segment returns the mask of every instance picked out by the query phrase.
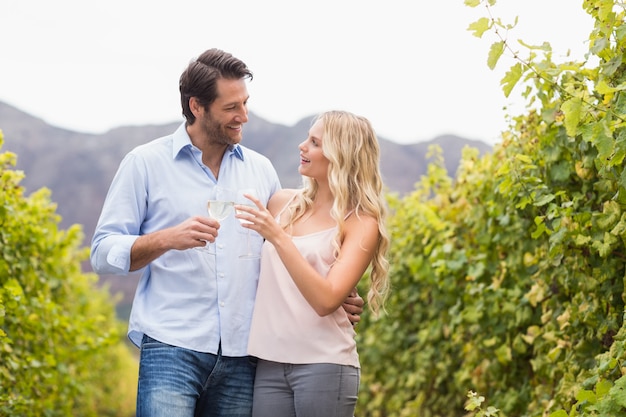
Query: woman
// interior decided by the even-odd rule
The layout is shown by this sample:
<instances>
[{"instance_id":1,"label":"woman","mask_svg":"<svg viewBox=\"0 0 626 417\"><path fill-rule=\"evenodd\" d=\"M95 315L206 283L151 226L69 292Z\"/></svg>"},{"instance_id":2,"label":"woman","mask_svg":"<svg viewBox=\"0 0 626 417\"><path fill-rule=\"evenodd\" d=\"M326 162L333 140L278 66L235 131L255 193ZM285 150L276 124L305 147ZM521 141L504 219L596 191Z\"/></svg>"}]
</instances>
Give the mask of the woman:
<instances>
[{"instance_id":1,"label":"woman","mask_svg":"<svg viewBox=\"0 0 626 417\"><path fill-rule=\"evenodd\" d=\"M390 242L384 225L386 211L379 165L379 147L376 135L367 119L347 112L330 110L316 118L305 141L300 144L300 173L305 178L302 190L282 190L274 194L265 209L260 201L250 197L257 209L239 205L237 217L252 222L243 226L261 234L266 240L262 249L261 270L247 353L258 358L253 401L253 417L307 416L352 417L355 409L360 379L360 366L352 326L341 306L369 267L370 282L367 302L375 315L380 311L387 286L388 261L384 258Z\"/></svg>"}]
</instances>

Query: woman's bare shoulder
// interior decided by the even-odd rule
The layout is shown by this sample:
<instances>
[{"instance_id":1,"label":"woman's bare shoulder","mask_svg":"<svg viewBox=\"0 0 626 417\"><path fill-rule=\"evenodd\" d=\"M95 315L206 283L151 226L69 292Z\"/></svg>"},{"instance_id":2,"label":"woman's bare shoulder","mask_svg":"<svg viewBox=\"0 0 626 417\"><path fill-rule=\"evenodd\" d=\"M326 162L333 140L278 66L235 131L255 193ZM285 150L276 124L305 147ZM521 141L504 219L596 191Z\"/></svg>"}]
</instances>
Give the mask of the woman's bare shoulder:
<instances>
[{"instance_id":1,"label":"woman's bare shoulder","mask_svg":"<svg viewBox=\"0 0 626 417\"><path fill-rule=\"evenodd\" d=\"M373 216L369 214L361 213L357 216L353 211L346 219L345 224L346 230L351 231L357 231L360 233L366 232L367 233L373 233L377 234L379 227L379 221Z\"/></svg>"},{"instance_id":2,"label":"woman's bare shoulder","mask_svg":"<svg viewBox=\"0 0 626 417\"><path fill-rule=\"evenodd\" d=\"M295 194L301 191L297 189L281 189L273 194L268 203L268 210L273 214L277 214L289 201Z\"/></svg>"}]
</instances>

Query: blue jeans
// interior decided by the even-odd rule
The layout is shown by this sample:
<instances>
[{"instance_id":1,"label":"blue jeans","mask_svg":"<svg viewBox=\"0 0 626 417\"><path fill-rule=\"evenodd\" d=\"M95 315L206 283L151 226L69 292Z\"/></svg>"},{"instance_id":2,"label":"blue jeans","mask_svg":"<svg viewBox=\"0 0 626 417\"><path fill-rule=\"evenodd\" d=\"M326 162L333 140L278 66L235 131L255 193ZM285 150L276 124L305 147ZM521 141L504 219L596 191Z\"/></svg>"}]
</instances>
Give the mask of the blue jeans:
<instances>
[{"instance_id":1,"label":"blue jeans","mask_svg":"<svg viewBox=\"0 0 626 417\"><path fill-rule=\"evenodd\" d=\"M165 344L144 335L141 346L137 400L137 417L251 417L254 378L256 367L256 359L249 357L223 357L220 350L217 355L197 352Z\"/></svg>"}]
</instances>

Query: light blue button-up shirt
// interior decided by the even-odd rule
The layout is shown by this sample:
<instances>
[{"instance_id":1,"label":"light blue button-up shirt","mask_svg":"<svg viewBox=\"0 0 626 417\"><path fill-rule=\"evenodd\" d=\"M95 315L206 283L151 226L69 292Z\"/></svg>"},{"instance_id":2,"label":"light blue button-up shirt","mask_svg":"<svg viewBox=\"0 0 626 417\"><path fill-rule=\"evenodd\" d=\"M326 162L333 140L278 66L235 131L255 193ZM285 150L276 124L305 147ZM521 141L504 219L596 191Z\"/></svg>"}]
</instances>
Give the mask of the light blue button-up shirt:
<instances>
[{"instance_id":1,"label":"light blue button-up shirt","mask_svg":"<svg viewBox=\"0 0 626 417\"><path fill-rule=\"evenodd\" d=\"M212 199L232 199L229 195L242 188L254 188L264 205L280 187L278 176L269 159L239 144L227 149L222 161L217 181L209 168L202 164L201 151L192 144L183 123L174 133L135 148L123 159L109 189L91 244L91 261L94 271L100 274L126 275L129 271L131 246L139 236L174 226L195 215L207 215L207 200ZM220 342L223 356L247 356L247 343L259 272L259 259L239 259L246 250L246 230L232 214L220 226L215 246L215 254L210 254L202 249L170 250L144 267L135 295L129 321L128 337L139 346L144 333L165 343L201 352L217 353ZM252 250L260 253L262 237L251 230L250 241Z\"/></svg>"}]
</instances>

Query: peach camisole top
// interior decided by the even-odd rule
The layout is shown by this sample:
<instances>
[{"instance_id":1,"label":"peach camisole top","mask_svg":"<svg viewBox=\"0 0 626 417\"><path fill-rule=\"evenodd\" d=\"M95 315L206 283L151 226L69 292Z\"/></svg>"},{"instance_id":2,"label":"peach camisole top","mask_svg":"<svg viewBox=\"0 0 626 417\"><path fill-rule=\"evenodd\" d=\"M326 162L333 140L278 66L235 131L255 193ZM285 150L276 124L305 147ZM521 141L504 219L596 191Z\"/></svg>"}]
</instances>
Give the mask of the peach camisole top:
<instances>
[{"instance_id":1,"label":"peach camisole top","mask_svg":"<svg viewBox=\"0 0 626 417\"><path fill-rule=\"evenodd\" d=\"M262 248L260 274L248 345L248 353L253 356L275 362L295 364L328 363L360 367L356 346L354 330L342 306L331 314L320 318L299 290L284 266L274 246L266 240ZM300 252L321 276L327 276L334 259L332 241L337 232L337 227L301 236L293 236L292 240ZM283 213L282 209L277 218Z\"/></svg>"}]
</instances>

